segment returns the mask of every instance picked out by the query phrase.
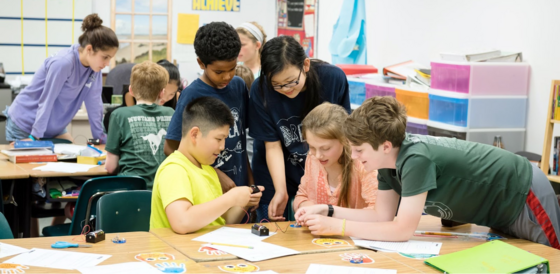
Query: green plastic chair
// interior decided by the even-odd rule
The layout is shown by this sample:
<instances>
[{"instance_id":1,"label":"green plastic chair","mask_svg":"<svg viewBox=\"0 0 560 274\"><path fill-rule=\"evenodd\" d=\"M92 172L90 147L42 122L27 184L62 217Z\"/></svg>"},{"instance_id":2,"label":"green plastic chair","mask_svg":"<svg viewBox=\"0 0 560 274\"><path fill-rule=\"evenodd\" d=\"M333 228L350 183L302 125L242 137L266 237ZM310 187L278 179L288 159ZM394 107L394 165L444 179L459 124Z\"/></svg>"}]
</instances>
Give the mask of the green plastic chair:
<instances>
[{"instance_id":1,"label":"green plastic chair","mask_svg":"<svg viewBox=\"0 0 560 274\"><path fill-rule=\"evenodd\" d=\"M0 213L0 239L12 239L14 238L10 227L6 219L3 214L4 213Z\"/></svg>"},{"instance_id":2,"label":"green plastic chair","mask_svg":"<svg viewBox=\"0 0 560 274\"><path fill-rule=\"evenodd\" d=\"M143 178L134 176L109 176L105 177L92 178L84 183L80 191L76 204L71 224L65 224L45 227L42 231L44 236L54 236L77 235L81 235L87 213L86 212L90 198L98 193L132 190L146 190L146 182ZM97 200L92 198L90 209L90 216L95 214Z\"/></svg>"},{"instance_id":3,"label":"green plastic chair","mask_svg":"<svg viewBox=\"0 0 560 274\"><path fill-rule=\"evenodd\" d=\"M152 192L147 190L139 190L135 191L126 191L116 192L105 195L98 200L97 207L97 217L96 221L97 229L101 229L106 233L130 232L137 231L149 231L151 208L151 202Z\"/></svg>"}]
</instances>

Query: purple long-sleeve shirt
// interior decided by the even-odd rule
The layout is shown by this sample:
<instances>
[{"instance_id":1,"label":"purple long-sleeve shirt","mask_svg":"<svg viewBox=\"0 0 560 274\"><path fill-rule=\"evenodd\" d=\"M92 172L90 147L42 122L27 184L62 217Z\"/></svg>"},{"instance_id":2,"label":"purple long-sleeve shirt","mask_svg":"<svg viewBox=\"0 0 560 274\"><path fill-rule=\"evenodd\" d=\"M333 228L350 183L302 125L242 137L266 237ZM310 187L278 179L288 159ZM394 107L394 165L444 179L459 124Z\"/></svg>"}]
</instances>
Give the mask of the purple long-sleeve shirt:
<instances>
[{"instance_id":1,"label":"purple long-sleeve shirt","mask_svg":"<svg viewBox=\"0 0 560 274\"><path fill-rule=\"evenodd\" d=\"M40 138L53 138L60 134L72 120L84 101L86 106L92 133L94 138L98 138L105 142L106 136L103 132L102 120L103 116L103 108L101 96L102 88L102 79L101 72L95 72L91 69L82 65L79 59L79 45L75 44L69 48L59 51L57 55L46 59L36 72L30 85L20 92L9 109L9 116L20 129L30 133L34 136Z\"/></svg>"}]
</instances>

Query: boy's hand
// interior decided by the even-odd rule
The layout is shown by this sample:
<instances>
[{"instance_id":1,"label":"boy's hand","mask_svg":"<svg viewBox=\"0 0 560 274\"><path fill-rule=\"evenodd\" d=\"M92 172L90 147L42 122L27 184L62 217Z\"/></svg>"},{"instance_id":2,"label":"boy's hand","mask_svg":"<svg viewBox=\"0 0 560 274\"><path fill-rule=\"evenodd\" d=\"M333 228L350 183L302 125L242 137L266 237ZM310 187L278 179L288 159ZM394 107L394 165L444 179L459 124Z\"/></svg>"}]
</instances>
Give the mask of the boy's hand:
<instances>
[{"instance_id":1,"label":"boy's hand","mask_svg":"<svg viewBox=\"0 0 560 274\"><path fill-rule=\"evenodd\" d=\"M245 206L250 207L255 207L259 205L260 200L262 196L262 192L266 189L262 186L257 186L260 191L260 192L255 193L250 196L251 197L248 204Z\"/></svg>"},{"instance_id":2,"label":"boy's hand","mask_svg":"<svg viewBox=\"0 0 560 274\"><path fill-rule=\"evenodd\" d=\"M233 202L233 206L237 206L244 207L248 204L251 198L252 193L252 189L248 187L244 186L240 187L237 187L233 188L224 195L229 195Z\"/></svg>"},{"instance_id":3,"label":"boy's hand","mask_svg":"<svg viewBox=\"0 0 560 274\"><path fill-rule=\"evenodd\" d=\"M306 223L312 235L341 235L342 231L342 220L330 217L328 217L316 214L312 214L307 216Z\"/></svg>"},{"instance_id":4,"label":"boy's hand","mask_svg":"<svg viewBox=\"0 0 560 274\"><path fill-rule=\"evenodd\" d=\"M295 219L297 223L303 225L307 225L306 221L310 215L317 215L315 214L323 215L327 215L328 211L328 206L325 204L317 204L319 205L315 205L303 207L297 210L295 214Z\"/></svg>"},{"instance_id":5,"label":"boy's hand","mask_svg":"<svg viewBox=\"0 0 560 274\"><path fill-rule=\"evenodd\" d=\"M283 216L287 203L289 199L287 193L282 194L278 192L276 192L269 205L268 212L269 217L270 221L283 221L286 219Z\"/></svg>"}]
</instances>

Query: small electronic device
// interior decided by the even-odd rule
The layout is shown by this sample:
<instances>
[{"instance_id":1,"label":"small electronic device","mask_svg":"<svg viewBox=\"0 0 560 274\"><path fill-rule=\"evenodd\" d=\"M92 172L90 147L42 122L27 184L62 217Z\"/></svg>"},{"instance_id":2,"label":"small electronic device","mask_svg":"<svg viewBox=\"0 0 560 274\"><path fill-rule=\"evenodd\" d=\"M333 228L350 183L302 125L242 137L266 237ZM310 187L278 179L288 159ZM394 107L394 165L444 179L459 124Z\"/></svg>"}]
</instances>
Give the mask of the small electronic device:
<instances>
[{"instance_id":1,"label":"small electronic device","mask_svg":"<svg viewBox=\"0 0 560 274\"><path fill-rule=\"evenodd\" d=\"M92 144L93 145L99 145L101 144L100 139L88 139L88 143Z\"/></svg>"},{"instance_id":2,"label":"small electronic device","mask_svg":"<svg viewBox=\"0 0 560 274\"><path fill-rule=\"evenodd\" d=\"M251 186L250 186L252 190L252 194L259 193L260 191L261 190L257 187L259 186L253 185Z\"/></svg>"},{"instance_id":3,"label":"small electronic device","mask_svg":"<svg viewBox=\"0 0 560 274\"><path fill-rule=\"evenodd\" d=\"M105 234L103 230L95 230L97 231L90 232L86 234L86 242L91 243L96 243L105 240Z\"/></svg>"},{"instance_id":4,"label":"small electronic device","mask_svg":"<svg viewBox=\"0 0 560 274\"><path fill-rule=\"evenodd\" d=\"M258 236L269 236L269 230L266 226L257 224L254 224L251 229L252 233Z\"/></svg>"}]
</instances>

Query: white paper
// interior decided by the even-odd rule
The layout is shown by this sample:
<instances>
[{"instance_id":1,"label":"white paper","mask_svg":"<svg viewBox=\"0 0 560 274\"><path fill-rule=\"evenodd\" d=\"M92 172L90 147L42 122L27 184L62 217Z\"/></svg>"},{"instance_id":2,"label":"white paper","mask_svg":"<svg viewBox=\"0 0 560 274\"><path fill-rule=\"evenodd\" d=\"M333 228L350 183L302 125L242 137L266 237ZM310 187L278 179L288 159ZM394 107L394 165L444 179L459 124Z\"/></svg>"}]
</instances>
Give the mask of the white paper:
<instances>
[{"instance_id":1,"label":"white paper","mask_svg":"<svg viewBox=\"0 0 560 274\"><path fill-rule=\"evenodd\" d=\"M308 37L314 37L315 32L315 28L314 15L312 14L308 14L304 15L304 22L305 36Z\"/></svg>"},{"instance_id":2,"label":"white paper","mask_svg":"<svg viewBox=\"0 0 560 274\"><path fill-rule=\"evenodd\" d=\"M262 271L252 272L250 273L257 274L278 274L277 272L270 270L266 270L268 271Z\"/></svg>"},{"instance_id":3,"label":"white paper","mask_svg":"<svg viewBox=\"0 0 560 274\"><path fill-rule=\"evenodd\" d=\"M45 165L33 168L33 170L47 171L58 172L68 173L85 172L94 167L97 167L97 165L90 165L73 163L53 162L52 162Z\"/></svg>"},{"instance_id":4,"label":"white paper","mask_svg":"<svg viewBox=\"0 0 560 274\"><path fill-rule=\"evenodd\" d=\"M353 274L396 274L397 272L396 270L388 269L366 268L362 267L354 267L338 266L328 265L314 264L310 264L306 274L336 274L340 273Z\"/></svg>"},{"instance_id":5,"label":"white paper","mask_svg":"<svg viewBox=\"0 0 560 274\"><path fill-rule=\"evenodd\" d=\"M54 152L58 154L75 155L80 155L81 150L87 149L87 146L78 145L70 144L55 144L54 147Z\"/></svg>"},{"instance_id":6,"label":"white paper","mask_svg":"<svg viewBox=\"0 0 560 274\"><path fill-rule=\"evenodd\" d=\"M0 243L0 258L6 257L22 253L28 251L30 249L22 248L18 246L2 243Z\"/></svg>"},{"instance_id":7,"label":"white paper","mask_svg":"<svg viewBox=\"0 0 560 274\"><path fill-rule=\"evenodd\" d=\"M244 248L228 246L216 245L205 245L213 248L224 251L228 253L249 261L253 262L266 260L274 258L281 257L298 254L301 252L280 246L272 244L258 241L260 242L247 243L244 245L249 245L253 247L252 249L248 248Z\"/></svg>"},{"instance_id":8,"label":"white paper","mask_svg":"<svg viewBox=\"0 0 560 274\"><path fill-rule=\"evenodd\" d=\"M149 274L162 274L159 270L145 262L131 262L127 263L124 263L98 266L86 268L78 268L77 270L84 274L96 274L100 273L109 274L134 274L138 273Z\"/></svg>"},{"instance_id":9,"label":"white paper","mask_svg":"<svg viewBox=\"0 0 560 274\"><path fill-rule=\"evenodd\" d=\"M107 255L87 253L42 249L34 248L29 251L21 254L6 261L3 263L10 263L30 266L54 268L70 270L86 267L93 267L112 256L111 255Z\"/></svg>"},{"instance_id":10,"label":"white paper","mask_svg":"<svg viewBox=\"0 0 560 274\"><path fill-rule=\"evenodd\" d=\"M411 240L406 242L396 242L374 241L364 240L357 238L352 238L353 242L354 240L355 245L371 249L388 252L399 252L409 254L433 254L438 255L441 249L442 243L438 242L434 242L418 241Z\"/></svg>"},{"instance_id":11,"label":"white paper","mask_svg":"<svg viewBox=\"0 0 560 274\"><path fill-rule=\"evenodd\" d=\"M268 236L258 236L251 233L251 229L232 228L228 227L223 227L193 239L193 241L197 241L211 243L222 243L244 245L249 245L248 243L258 242L268 238L277 233L270 232Z\"/></svg>"}]
</instances>

